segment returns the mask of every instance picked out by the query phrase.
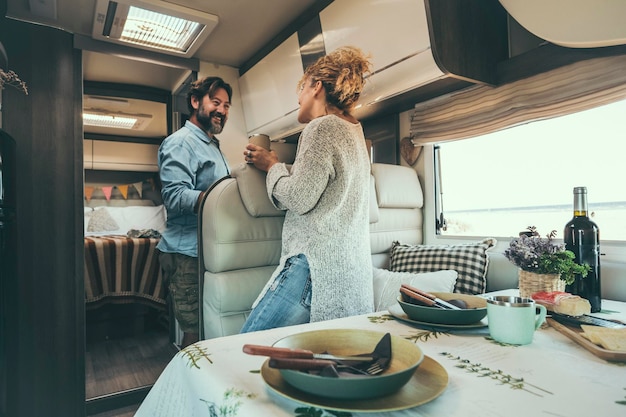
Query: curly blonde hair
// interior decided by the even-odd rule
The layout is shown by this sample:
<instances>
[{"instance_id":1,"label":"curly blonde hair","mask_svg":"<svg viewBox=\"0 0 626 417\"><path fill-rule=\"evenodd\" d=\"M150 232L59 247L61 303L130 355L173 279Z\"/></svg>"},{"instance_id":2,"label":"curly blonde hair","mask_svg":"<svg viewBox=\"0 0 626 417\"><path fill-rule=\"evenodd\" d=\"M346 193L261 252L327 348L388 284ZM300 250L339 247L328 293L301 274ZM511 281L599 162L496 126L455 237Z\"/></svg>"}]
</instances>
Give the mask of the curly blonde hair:
<instances>
[{"instance_id":1,"label":"curly blonde hair","mask_svg":"<svg viewBox=\"0 0 626 417\"><path fill-rule=\"evenodd\" d=\"M337 49L329 54L320 58L313 64L306 68L305 73L296 87L300 90L309 79L312 86L316 81L321 81L325 91L327 101L341 110L349 112L357 102L363 89L366 79L366 74L371 73L371 64L369 55L365 55L358 47L346 46Z\"/></svg>"}]
</instances>

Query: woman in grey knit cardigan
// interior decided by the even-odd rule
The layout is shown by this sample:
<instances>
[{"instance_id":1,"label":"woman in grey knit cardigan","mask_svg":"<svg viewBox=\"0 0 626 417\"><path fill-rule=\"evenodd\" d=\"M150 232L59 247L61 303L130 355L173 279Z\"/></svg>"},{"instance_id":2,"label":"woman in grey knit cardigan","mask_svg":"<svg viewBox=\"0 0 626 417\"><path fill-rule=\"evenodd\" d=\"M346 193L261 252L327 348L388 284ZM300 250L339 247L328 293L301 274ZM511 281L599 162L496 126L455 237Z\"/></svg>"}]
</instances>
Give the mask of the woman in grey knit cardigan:
<instances>
[{"instance_id":1,"label":"woman in grey knit cardigan","mask_svg":"<svg viewBox=\"0 0 626 417\"><path fill-rule=\"evenodd\" d=\"M364 75L370 71L371 64L360 49L352 47L342 47L319 59L307 68L298 85L299 122L307 124L300 136L295 161L290 168L278 161L275 154L253 144L248 144L244 153L246 161L267 172L266 183L269 198L277 208L286 211L282 235L282 249L280 263L254 304L252 312L241 331L246 332L331 319L373 312L372 272L369 235L369 197L370 163L361 123L350 114L365 84Z\"/></svg>"},{"instance_id":2,"label":"woman in grey knit cardigan","mask_svg":"<svg viewBox=\"0 0 626 417\"><path fill-rule=\"evenodd\" d=\"M254 304L252 312L241 331L247 332L368 313L373 311L372 269L369 236L369 198L370 162L361 125L351 114L365 83L365 74L370 71L371 64L360 49L352 47L342 47L319 59L306 70L298 85L299 123L308 123L300 136L296 158L291 168L279 162L275 153L249 143L244 152L246 161L267 172L266 186L269 198L278 209L286 210L282 239L282 249L280 263Z\"/></svg>"}]
</instances>

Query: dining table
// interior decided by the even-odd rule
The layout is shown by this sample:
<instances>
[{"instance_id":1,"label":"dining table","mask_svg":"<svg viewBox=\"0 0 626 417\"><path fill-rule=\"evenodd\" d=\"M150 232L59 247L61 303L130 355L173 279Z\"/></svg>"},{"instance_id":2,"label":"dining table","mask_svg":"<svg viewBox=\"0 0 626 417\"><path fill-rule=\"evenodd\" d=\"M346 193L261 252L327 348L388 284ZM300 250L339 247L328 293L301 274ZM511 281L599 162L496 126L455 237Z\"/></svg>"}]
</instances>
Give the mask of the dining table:
<instances>
[{"instance_id":1,"label":"dining table","mask_svg":"<svg viewBox=\"0 0 626 417\"><path fill-rule=\"evenodd\" d=\"M487 318L470 325L431 325L410 320L397 305L390 305L388 310L350 317L203 340L179 351L166 367L146 396L134 417L288 417L355 417L359 416L498 417L553 417L626 416L626 360L621 356L607 358L595 353L547 322L536 331L529 345L512 345L496 342L489 335ZM268 357L245 354L242 347L247 344L272 345L283 338L298 333L326 329L343 329L376 331L402 337L417 345L424 354L424 359L409 382L397 392L379 398L347 400L318 397L293 388L282 379L280 371L268 367ZM626 302L602 300L602 311L593 316L626 322ZM511 289L481 295L518 295L517 289Z\"/></svg>"}]
</instances>

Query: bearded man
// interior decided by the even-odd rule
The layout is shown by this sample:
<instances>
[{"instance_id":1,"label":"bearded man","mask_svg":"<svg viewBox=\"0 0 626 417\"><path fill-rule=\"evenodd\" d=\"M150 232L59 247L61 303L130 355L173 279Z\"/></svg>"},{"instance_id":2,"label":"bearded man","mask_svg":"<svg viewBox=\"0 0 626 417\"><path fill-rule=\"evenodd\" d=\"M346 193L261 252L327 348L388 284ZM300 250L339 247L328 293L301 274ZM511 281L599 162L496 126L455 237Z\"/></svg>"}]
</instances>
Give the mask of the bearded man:
<instances>
[{"instance_id":1,"label":"bearded man","mask_svg":"<svg viewBox=\"0 0 626 417\"><path fill-rule=\"evenodd\" d=\"M182 128L166 138L159 147L158 160L162 199L167 212L167 226L157 247L160 252L159 258L164 274L164 281L169 290L175 316L183 333L181 349L199 340L198 295L199 291L197 227L198 223L197 213L199 205L208 189L219 179L229 174L229 168L219 146L219 141L214 135L221 133L226 122L231 102L232 88L219 77L206 77L193 83L187 95L187 101L190 117Z\"/></svg>"}]
</instances>

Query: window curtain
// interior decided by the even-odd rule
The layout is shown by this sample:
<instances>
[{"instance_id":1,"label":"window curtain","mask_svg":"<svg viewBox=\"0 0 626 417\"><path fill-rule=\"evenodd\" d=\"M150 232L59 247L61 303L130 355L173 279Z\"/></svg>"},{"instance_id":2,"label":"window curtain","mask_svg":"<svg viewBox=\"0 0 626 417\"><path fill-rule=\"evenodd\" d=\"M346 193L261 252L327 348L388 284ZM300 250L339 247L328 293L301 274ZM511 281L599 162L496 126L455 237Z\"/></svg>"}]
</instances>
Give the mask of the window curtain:
<instances>
[{"instance_id":1,"label":"window curtain","mask_svg":"<svg viewBox=\"0 0 626 417\"><path fill-rule=\"evenodd\" d=\"M411 117L410 137L415 146L479 136L528 122L570 114L618 101L626 98L626 55L597 58L578 62L540 74L495 87L481 85L472 87L424 102L417 104Z\"/></svg>"}]
</instances>

